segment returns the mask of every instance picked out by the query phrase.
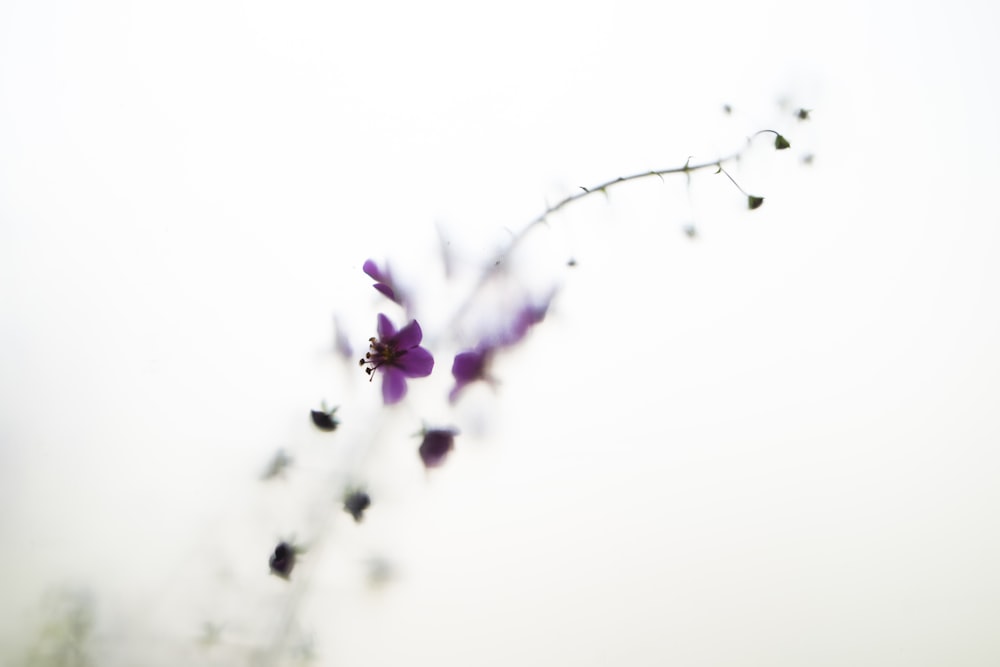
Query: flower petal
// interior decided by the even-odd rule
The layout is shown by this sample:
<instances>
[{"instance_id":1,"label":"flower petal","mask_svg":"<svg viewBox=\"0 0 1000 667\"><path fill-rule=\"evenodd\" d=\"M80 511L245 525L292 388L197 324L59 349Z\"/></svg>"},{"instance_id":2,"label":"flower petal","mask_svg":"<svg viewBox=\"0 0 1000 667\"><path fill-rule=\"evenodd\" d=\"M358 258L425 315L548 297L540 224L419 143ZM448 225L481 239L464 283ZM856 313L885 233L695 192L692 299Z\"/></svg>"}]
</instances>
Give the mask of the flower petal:
<instances>
[{"instance_id":1,"label":"flower petal","mask_svg":"<svg viewBox=\"0 0 1000 667\"><path fill-rule=\"evenodd\" d=\"M390 286L386 284L382 283L375 283L373 286L374 288L392 301L397 302L397 300L394 292Z\"/></svg>"},{"instance_id":2,"label":"flower petal","mask_svg":"<svg viewBox=\"0 0 1000 667\"><path fill-rule=\"evenodd\" d=\"M398 402L405 396L407 389L405 376L403 371L397 368L389 366L382 367L383 373L383 379L382 388L383 400L385 404L393 404Z\"/></svg>"},{"instance_id":3,"label":"flower petal","mask_svg":"<svg viewBox=\"0 0 1000 667\"><path fill-rule=\"evenodd\" d=\"M456 356L453 363L452 373L456 381L455 385L449 393L449 399L453 404L457 399L459 394L466 386L476 381L486 379L486 367L494 348L487 346L460 353Z\"/></svg>"},{"instance_id":4,"label":"flower petal","mask_svg":"<svg viewBox=\"0 0 1000 667\"><path fill-rule=\"evenodd\" d=\"M548 307L548 302L541 305L528 305L522 308L516 315L512 323L511 329L501 338L504 345L512 345L521 341L526 335L528 331L532 326L541 322L545 317Z\"/></svg>"},{"instance_id":5,"label":"flower petal","mask_svg":"<svg viewBox=\"0 0 1000 667\"><path fill-rule=\"evenodd\" d=\"M463 385L483 377L486 362L487 350L477 350L479 349L460 353L455 357L451 371L456 380L459 385Z\"/></svg>"},{"instance_id":6,"label":"flower petal","mask_svg":"<svg viewBox=\"0 0 1000 667\"><path fill-rule=\"evenodd\" d=\"M396 359L395 365L406 377L410 378L425 377L431 374L434 364L434 360L430 352L424 348L420 347L414 347L407 350Z\"/></svg>"},{"instance_id":7,"label":"flower petal","mask_svg":"<svg viewBox=\"0 0 1000 667\"><path fill-rule=\"evenodd\" d=\"M388 273L381 271L377 265L372 259L368 259L363 266L363 271L369 276L378 282L385 283L391 282Z\"/></svg>"},{"instance_id":8,"label":"flower petal","mask_svg":"<svg viewBox=\"0 0 1000 667\"><path fill-rule=\"evenodd\" d=\"M422 331L418 322L414 319L395 335L395 343L400 350L405 350L416 347L422 341Z\"/></svg>"},{"instance_id":9,"label":"flower petal","mask_svg":"<svg viewBox=\"0 0 1000 667\"><path fill-rule=\"evenodd\" d=\"M377 331L379 336L380 341L384 342L396 335L396 331L395 327L389 319L385 315L380 313L378 317Z\"/></svg>"}]
</instances>

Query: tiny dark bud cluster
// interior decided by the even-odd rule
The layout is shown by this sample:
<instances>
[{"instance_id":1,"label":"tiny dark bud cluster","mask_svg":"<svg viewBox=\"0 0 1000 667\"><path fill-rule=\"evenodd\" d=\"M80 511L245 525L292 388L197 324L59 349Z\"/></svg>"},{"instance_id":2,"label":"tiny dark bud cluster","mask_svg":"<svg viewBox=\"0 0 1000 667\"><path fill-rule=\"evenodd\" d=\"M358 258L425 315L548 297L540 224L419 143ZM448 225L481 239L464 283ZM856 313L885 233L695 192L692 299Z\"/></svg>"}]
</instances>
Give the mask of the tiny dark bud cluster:
<instances>
[{"instance_id":1,"label":"tiny dark bud cluster","mask_svg":"<svg viewBox=\"0 0 1000 667\"><path fill-rule=\"evenodd\" d=\"M421 460L426 468L440 467L454 447L454 441L455 431L444 429L434 429L423 432L423 440L418 450Z\"/></svg>"},{"instance_id":2,"label":"tiny dark bud cluster","mask_svg":"<svg viewBox=\"0 0 1000 667\"><path fill-rule=\"evenodd\" d=\"M275 548L273 554L270 556L269 563L271 573L284 579L288 579L294 567L296 558L296 548L286 542L280 542Z\"/></svg>"},{"instance_id":3,"label":"tiny dark bud cluster","mask_svg":"<svg viewBox=\"0 0 1000 667\"><path fill-rule=\"evenodd\" d=\"M364 512L371 504L371 499L369 495L362 491L353 491L345 496L343 505L345 512L349 513L358 524L362 521Z\"/></svg>"},{"instance_id":4,"label":"tiny dark bud cluster","mask_svg":"<svg viewBox=\"0 0 1000 667\"><path fill-rule=\"evenodd\" d=\"M313 424L320 430L329 432L336 430L340 422L335 418L336 407L328 411L323 411L311 410L311 417Z\"/></svg>"}]
</instances>

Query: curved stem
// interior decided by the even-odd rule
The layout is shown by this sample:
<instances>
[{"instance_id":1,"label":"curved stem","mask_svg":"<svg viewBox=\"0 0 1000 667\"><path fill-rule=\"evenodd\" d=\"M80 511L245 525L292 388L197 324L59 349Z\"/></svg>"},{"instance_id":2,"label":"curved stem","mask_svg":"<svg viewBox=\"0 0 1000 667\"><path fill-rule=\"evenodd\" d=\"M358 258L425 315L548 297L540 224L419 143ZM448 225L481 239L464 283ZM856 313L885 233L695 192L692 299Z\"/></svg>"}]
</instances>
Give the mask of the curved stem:
<instances>
[{"instance_id":1,"label":"curved stem","mask_svg":"<svg viewBox=\"0 0 1000 667\"><path fill-rule=\"evenodd\" d=\"M653 176L663 179L664 175L679 174L686 174L689 178L691 173L711 168L722 170L722 164L736 160L741 156L745 148L722 158L692 165L689 159L683 166L643 172L610 180L588 188L581 187L581 191L568 196L553 205L547 207L545 211L529 222L521 231L514 235L492 266L485 270L467 297L456 311L451 319L452 327L464 316L478 294L499 270L505 258L516 249L533 228L545 222L550 215L573 203L597 193L607 194L607 190L617 185ZM751 142L752 136L747 143Z\"/></svg>"}]
</instances>

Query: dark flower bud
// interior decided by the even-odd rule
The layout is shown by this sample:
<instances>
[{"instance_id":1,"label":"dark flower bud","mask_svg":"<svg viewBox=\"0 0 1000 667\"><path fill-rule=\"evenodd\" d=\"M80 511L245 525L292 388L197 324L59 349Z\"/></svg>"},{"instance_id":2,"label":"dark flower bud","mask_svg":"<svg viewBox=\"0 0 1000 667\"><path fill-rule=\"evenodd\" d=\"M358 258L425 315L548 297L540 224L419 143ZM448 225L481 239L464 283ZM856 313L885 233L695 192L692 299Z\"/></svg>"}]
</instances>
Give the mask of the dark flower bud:
<instances>
[{"instance_id":1,"label":"dark flower bud","mask_svg":"<svg viewBox=\"0 0 1000 667\"><path fill-rule=\"evenodd\" d=\"M448 429L433 429L423 431L423 440L418 450L421 459L426 468L440 467L454 447L454 441L455 431Z\"/></svg>"},{"instance_id":2,"label":"dark flower bud","mask_svg":"<svg viewBox=\"0 0 1000 667\"><path fill-rule=\"evenodd\" d=\"M338 408L336 407L328 411L323 411L311 410L311 418L314 424L319 430L326 431L335 431L340 422L335 417L335 413Z\"/></svg>"},{"instance_id":3,"label":"dark flower bud","mask_svg":"<svg viewBox=\"0 0 1000 667\"><path fill-rule=\"evenodd\" d=\"M804 121L809 119L810 110L805 109L800 107L796 113L797 118Z\"/></svg>"},{"instance_id":4,"label":"dark flower bud","mask_svg":"<svg viewBox=\"0 0 1000 667\"><path fill-rule=\"evenodd\" d=\"M753 210L758 208L764 203L764 198L758 196L748 195L748 209Z\"/></svg>"},{"instance_id":5,"label":"dark flower bud","mask_svg":"<svg viewBox=\"0 0 1000 667\"><path fill-rule=\"evenodd\" d=\"M775 141L775 148L778 150L782 150L790 148L790 144L787 140L783 135L777 134Z\"/></svg>"},{"instance_id":6,"label":"dark flower bud","mask_svg":"<svg viewBox=\"0 0 1000 667\"><path fill-rule=\"evenodd\" d=\"M366 493L358 489L347 494L344 499L343 509L352 516L356 522L360 523L363 518L363 513L371 504L370 496Z\"/></svg>"},{"instance_id":7,"label":"dark flower bud","mask_svg":"<svg viewBox=\"0 0 1000 667\"><path fill-rule=\"evenodd\" d=\"M296 558L296 548L286 542L280 542L275 548L269 560L270 569L271 573L284 579L288 579L294 567Z\"/></svg>"}]
</instances>

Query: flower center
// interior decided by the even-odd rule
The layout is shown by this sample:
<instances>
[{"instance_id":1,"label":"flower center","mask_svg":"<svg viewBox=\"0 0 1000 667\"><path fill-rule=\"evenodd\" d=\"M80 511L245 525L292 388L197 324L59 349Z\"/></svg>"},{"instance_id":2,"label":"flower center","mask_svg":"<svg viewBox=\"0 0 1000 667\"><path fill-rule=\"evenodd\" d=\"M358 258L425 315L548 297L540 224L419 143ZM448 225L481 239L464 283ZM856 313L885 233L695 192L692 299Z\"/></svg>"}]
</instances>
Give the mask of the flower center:
<instances>
[{"instance_id":1,"label":"flower center","mask_svg":"<svg viewBox=\"0 0 1000 667\"><path fill-rule=\"evenodd\" d=\"M405 351L398 350L395 344L391 342L382 342L373 337L369 339L370 341L370 349L359 362L359 365L363 366L366 373L371 381L374 376L374 371L384 364L393 365L396 361Z\"/></svg>"}]
</instances>

